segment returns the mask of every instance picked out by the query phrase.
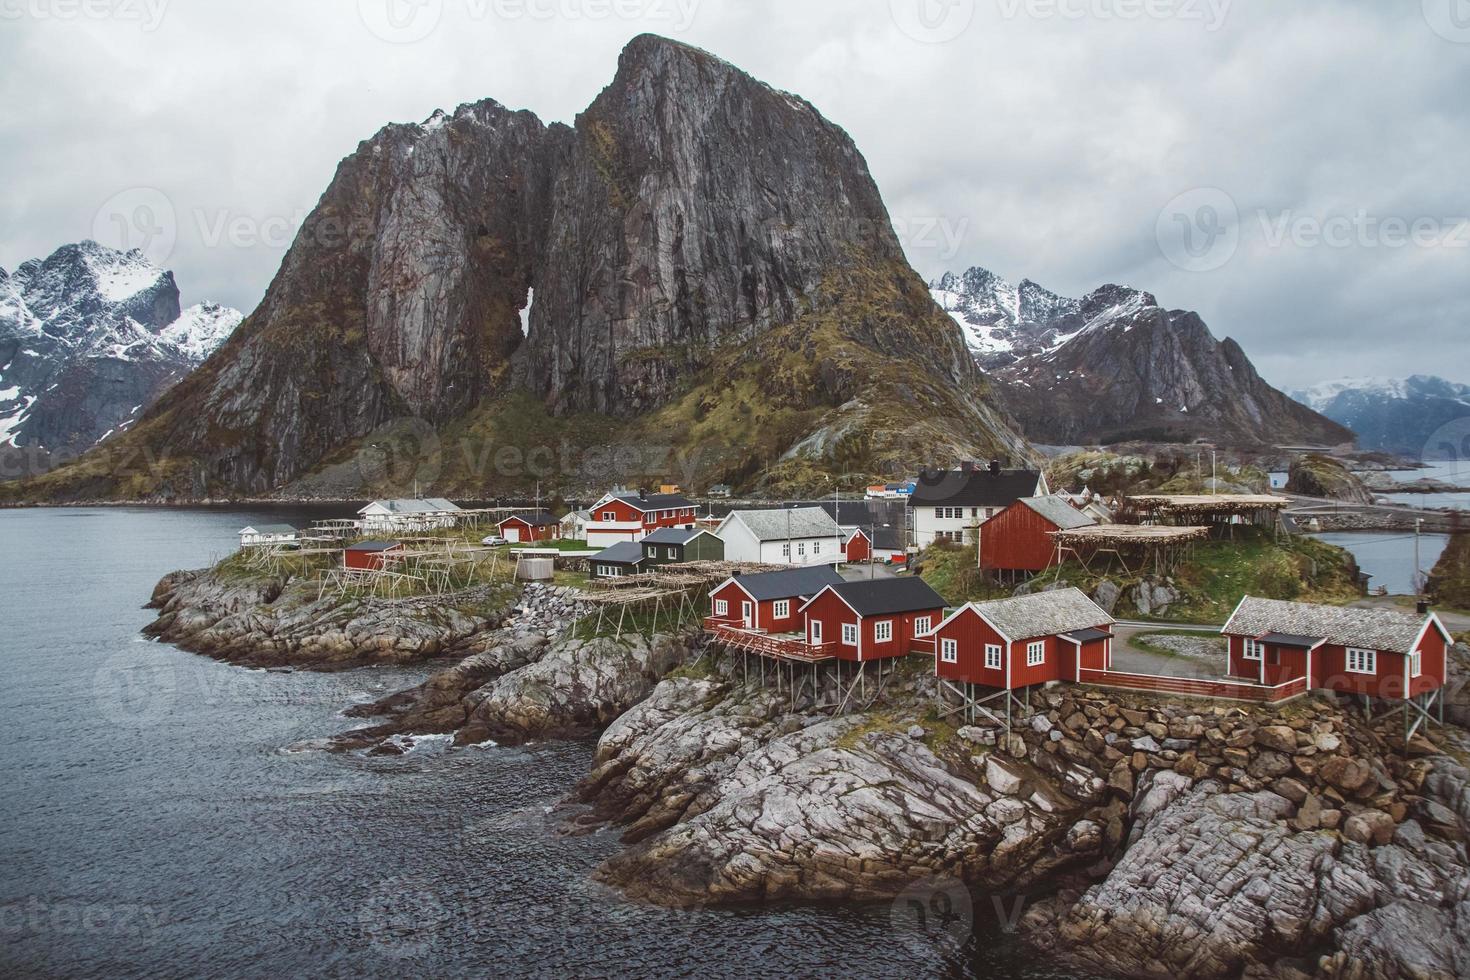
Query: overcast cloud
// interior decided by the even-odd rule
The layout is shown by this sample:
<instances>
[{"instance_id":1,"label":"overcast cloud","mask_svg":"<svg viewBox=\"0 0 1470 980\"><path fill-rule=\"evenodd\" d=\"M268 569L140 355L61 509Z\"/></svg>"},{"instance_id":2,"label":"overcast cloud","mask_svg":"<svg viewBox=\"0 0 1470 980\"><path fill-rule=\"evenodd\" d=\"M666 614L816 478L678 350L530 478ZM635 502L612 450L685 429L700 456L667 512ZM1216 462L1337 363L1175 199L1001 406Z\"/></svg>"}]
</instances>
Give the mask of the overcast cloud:
<instances>
[{"instance_id":1,"label":"overcast cloud","mask_svg":"<svg viewBox=\"0 0 1470 980\"><path fill-rule=\"evenodd\" d=\"M611 78L623 42L648 30L707 48L775 86L801 94L851 134L867 159L914 265L926 278L977 264L1075 296L1109 280L1149 289L1167 306L1199 310L1217 335L1237 338L1271 382L1288 387L1342 375L1436 373L1470 383L1470 1L1454 0L768 0L0 0L0 264L7 268L81 238L142 244L175 271L187 304L211 298L249 311L259 301L300 219L315 203L340 159L387 121L412 121L484 96L568 123Z\"/></svg>"}]
</instances>

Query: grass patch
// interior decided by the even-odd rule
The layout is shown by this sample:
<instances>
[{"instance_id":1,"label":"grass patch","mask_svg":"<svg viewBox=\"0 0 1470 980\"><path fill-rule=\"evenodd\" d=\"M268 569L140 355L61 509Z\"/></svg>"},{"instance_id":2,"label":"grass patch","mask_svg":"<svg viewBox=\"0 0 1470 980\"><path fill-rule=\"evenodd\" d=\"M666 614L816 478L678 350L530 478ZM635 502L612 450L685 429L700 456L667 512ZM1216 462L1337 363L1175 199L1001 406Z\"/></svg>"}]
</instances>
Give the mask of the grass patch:
<instances>
[{"instance_id":1,"label":"grass patch","mask_svg":"<svg viewBox=\"0 0 1470 980\"><path fill-rule=\"evenodd\" d=\"M1138 650L1161 656L1187 658L1186 655L1165 646L1152 641L1157 637L1185 637L1217 640L1221 640L1221 635L1213 631L1189 630L1180 630L1163 633L1141 634L1135 636L1129 641L1129 645Z\"/></svg>"}]
</instances>

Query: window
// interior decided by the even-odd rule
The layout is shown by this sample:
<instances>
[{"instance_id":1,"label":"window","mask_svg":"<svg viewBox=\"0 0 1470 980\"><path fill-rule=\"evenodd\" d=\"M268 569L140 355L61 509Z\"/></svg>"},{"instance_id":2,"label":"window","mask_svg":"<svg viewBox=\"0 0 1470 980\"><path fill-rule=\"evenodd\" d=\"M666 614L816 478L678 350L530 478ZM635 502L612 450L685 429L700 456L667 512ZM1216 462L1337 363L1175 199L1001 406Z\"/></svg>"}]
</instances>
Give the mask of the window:
<instances>
[{"instance_id":1,"label":"window","mask_svg":"<svg viewBox=\"0 0 1470 980\"><path fill-rule=\"evenodd\" d=\"M918 638L923 636L931 630L932 618L929 616L921 616L914 619L914 637Z\"/></svg>"},{"instance_id":2,"label":"window","mask_svg":"<svg viewBox=\"0 0 1470 980\"><path fill-rule=\"evenodd\" d=\"M644 514L644 523L647 525L653 525L656 521L656 514L652 512Z\"/></svg>"},{"instance_id":3,"label":"window","mask_svg":"<svg viewBox=\"0 0 1470 980\"><path fill-rule=\"evenodd\" d=\"M1410 672L1412 677L1417 677L1421 675L1422 669L1422 656L1421 651L1415 650L1410 655Z\"/></svg>"},{"instance_id":4,"label":"window","mask_svg":"<svg viewBox=\"0 0 1470 980\"><path fill-rule=\"evenodd\" d=\"M1002 646L995 644L985 644L985 667L988 669L1001 669L1002 665Z\"/></svg>"},{"instance_id":5,"label":"window","mask_svg":"<svg viewBox=\"0 0 1470 980\"><path fill-rule=\"evenodd\" d=\"M1353 673L1376 674L1376 651L1349 647L1346 651L1346 670Z\"/></svg>"},{"instance_id":6,"label":"window","mask_svg":"<svg viewBox=\"0 0 1470 980\"><path fill-rule=\"evenodd\" d=\"M1244 642L1244 650L1243 655L1245 660L1258 661L1262 659L1263 645L1259 641L1247 638Z\"/></svg>"},{"instance_id":7,"label":"window","mask_svg":"<svg viewBox=\"0 0 1470 980\"><path fill-rule=\"evenodd\" d=\"M714 611L716 616L724 616L728 615L728 601L723 599L717 599L714 603Z\"/></svg>"},{"instance_id":8,"label":"window","mask_svg":"<svg viewBox=\"0 0 1470 980\"><path fill-rule=\"evenodd\" d=\"M892 640L893 634L893 624L891 620L885 620L875 623L874 629L874 640L878 643L888 642Z\"/></svg>"},{"instance_id":9,"label":"window","mask_svg":"<svg viewBox=\"0 0 1470 980\"><path fill-rule=\"evenodd\" d=\"M1035 641L1027 644L1026 660L1027 666L1038 666L1045 662L1045 641Z\"/></svg>"},{"instance_id":10,"label":"window","mask_svg":"<svg viewBox=\"0 0 1470 980\"><path fill-rule=\"evenodd\" d=\"M806 553L806 549L805 542L799 542L797 545L797 556L804 557Z\"/></svg>"},{"instance_id":11,"label":"window","mask_svg":"<svg viewBox=\"0 0 1470 980\"><path fill-rule=\"evenodd\" d=\"M773 614L776 619L783 619L789 617L790 613L790 600L777 600L773 606Z\"/></svg>"},{"instance_id":12,"label":"window","mask_svg":"<svg viewBox=\"0 0 1470 980\"><path fill-rule=\"evenodd\" d=\"M782 545L782 558L789 558L791 553L791 546L789 542Z\"/></svg>"},{"instance_id":13,"label":"window","mask_svg":"<svg viewBox=\"0 0 1470 980\"><path fill-rule=\"evenodd\" d=\"M842 641L844 645L853 646L857 646L858 636L858 629L856 624L846 623L842 625Z\"/></svg>"},{"instance_id":14,"label":"window","mask_svg":"<svg viewBox=\"0 0 1470 980\"><path fill-rule=\"evenodd\" d=\"M669 559L675 559L677 556L676 548L671 546L671 547L666 548L666 554Z\"/></svg>"},{"instance_id":15,"label":"window","mask_svg":"<svg viewBox=\"0 0 1470 980\"><path fill-rule=\"evenodd\" d=\"M607 522L614 522L617 520L616 513L613 511L610 510L602 512L601 517L602 521Z\"/></svg>"},{"instance_id":16,"label":"window","mask_svg":"<svg viewBox=\"0 0 1470 980\"><path fill-rule=\"evenodd\" d=\"M943 639L940 644L941 650L941 660L946 663L957 663L957 641L953 639Z\"/></svg>"},{"instance_id":17,"label":"window","mask_svg":"<svg viewBox=\"0 0 1470 980\"><path fill-rule=\"evenodd\" d=\"M821 542L813 542L812 551L813 555L818 555L821 551Z\"/></svg>"},{"instance_id":18,"label":"window","mask_svg":"<svg viewBox=\"0 0 1470 980\"><path fill-rule=\"evenodd\" d=\"M656 548L653 546L648 546L645 550L647 556L651 558L656 557Z\"/></svg>"}]
</instances>

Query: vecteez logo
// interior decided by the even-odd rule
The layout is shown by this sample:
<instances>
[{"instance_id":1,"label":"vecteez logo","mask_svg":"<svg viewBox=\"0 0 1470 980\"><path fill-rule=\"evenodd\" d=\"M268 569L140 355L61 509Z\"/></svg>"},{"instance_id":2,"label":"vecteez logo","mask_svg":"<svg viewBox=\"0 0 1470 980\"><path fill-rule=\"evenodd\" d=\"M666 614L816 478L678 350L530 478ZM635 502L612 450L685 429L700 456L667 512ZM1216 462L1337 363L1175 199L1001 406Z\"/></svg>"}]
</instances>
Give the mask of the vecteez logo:
<instances>
[{"instance_id":1,"label":"vecteez logo","mask_svg":"<svg viewBox=\"0 0 1470 980\"><path fill-rule=\"evenodd\" d=\"M138 250L157 266L164 267L172 255L177 241L178 224L176 210L170 198L159 189L151 187L131 187L115 194L102 204L94 214L90 237L98 243L123 251Z\"/></svg>"},{"instance_id":2,"label":"vecteez logo","mask_svg":"<svg viewBox=\"0 0 1470 980\"><path fill-rule=\"evenodd\" d=\"M137 23L142 31L151 33L160 27L170 0L0 0L0 21L45 20L62 22L89 21L117 21Z\"/></svg>"},{"instance_id":3,"label":"vecteez logo","mask_svg":"<svg viewBox=\"0 0 1470 980\"><path fill-rule=\"evenodd\" d=\"M443 0L358 0L358 13L362 22L373 35L386 42L398 44L414 43L428 37L437 27L443 15Z\"/></svg>"},{"instance_id":4,"label":"vecteez logo","mask_svg":"<svg viewBox=\"0 0 1470 980\"><path fill-rule=\"evenodd\" d=\"M1238 249L1240 234L1238 209L1232 197L1219 187L1194 188L1174 197L1161 210L1156 220L1155 235L1160 252L1170 263L1183 270L1195 272L1213 271L1227 264Z\"/></svg>"},{"instance_id":5,"label":"vecteez logo","mask_svg":"<svg viewBox=\"0 0 1470 980\"><path fill-rule=\"evenodd\" d=\"M975 15L975 0L890 0L890 15L899 30L914 40L932 44L943 43L959 38L969 27Z\"/></svg>"},{"instance_id":6,"label":"vecteez logo","mask_svg":"<svg viewBox=\"0 0 1470 980\"><path fill-rule=\"evenodd\" d=\"M1470 0L1422 0L1422 11L1425 21L1436 34L1449 41L1461 44L1470 44Z\"/></svg>"}]
</instances>

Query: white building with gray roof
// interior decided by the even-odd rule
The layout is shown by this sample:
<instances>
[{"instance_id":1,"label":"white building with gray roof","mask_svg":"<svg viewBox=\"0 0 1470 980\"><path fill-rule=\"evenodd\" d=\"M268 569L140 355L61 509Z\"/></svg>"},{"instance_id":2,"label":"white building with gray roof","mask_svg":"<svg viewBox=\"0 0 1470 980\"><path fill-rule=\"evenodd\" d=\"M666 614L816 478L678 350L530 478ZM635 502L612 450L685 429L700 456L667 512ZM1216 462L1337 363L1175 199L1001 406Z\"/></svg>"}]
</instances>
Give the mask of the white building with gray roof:
<instances>
[{"instance_id":1,"label":"white building with gray roof","mask_svg":"<svg viewBox=\"0 0 1470 980\"><path fill-rule=\"evenodd\" d=\"M733 511L720 524L714 533L725 542L725 561L799 565L832 564L843 560L843 544L847 535L824 508L812 506L787 508Z\"/></svg>"}]
</instances>

